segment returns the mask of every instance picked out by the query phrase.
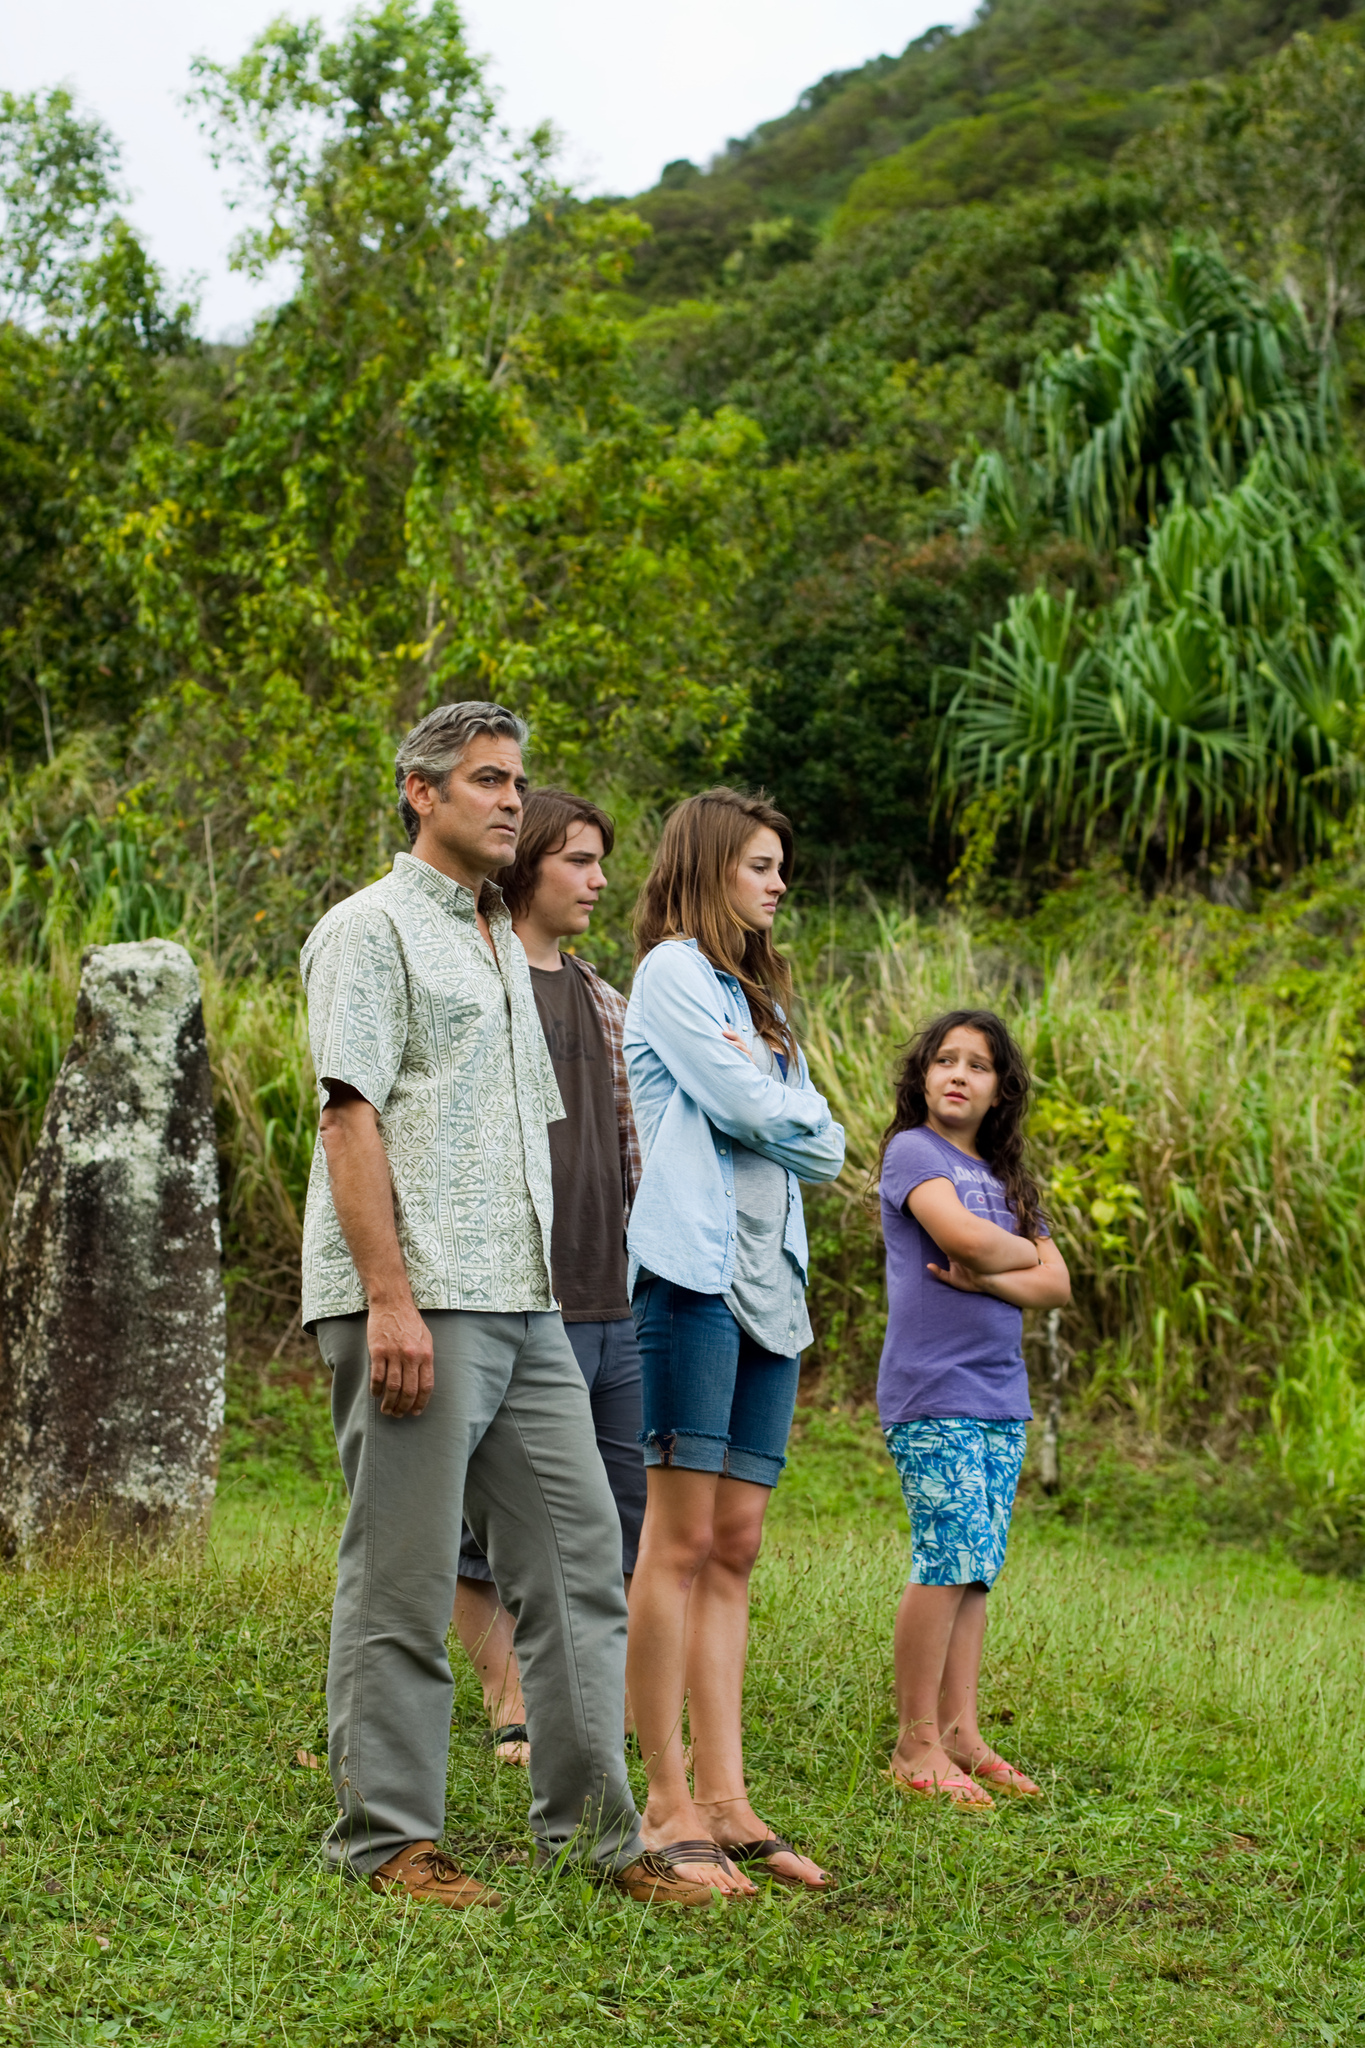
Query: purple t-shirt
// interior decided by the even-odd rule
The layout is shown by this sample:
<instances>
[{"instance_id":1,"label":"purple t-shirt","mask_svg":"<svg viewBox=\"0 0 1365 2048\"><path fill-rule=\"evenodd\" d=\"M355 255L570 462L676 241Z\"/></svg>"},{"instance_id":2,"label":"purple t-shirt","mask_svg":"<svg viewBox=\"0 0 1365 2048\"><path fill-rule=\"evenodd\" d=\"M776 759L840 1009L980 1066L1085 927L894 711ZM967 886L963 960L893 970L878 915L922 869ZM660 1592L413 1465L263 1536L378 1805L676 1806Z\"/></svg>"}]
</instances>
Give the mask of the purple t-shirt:
<instances>
[{"instance_id":1,"label":"purple t-shirt","mask_svg":"<svg viewBox=\"0 0 1365 2048\"><path fill-rule=\"evenodd\" d=\"M933 1179L949 1178L965 1208L1014 1233L1018 1227L1002 1183L984 1162L973 1159L926 1127L896 1134L888 1145L881 1175L880 1200L887 1266L888 1324L878 1377L878 1406L882 1427L916 1419L958 1417L995 1421L1032 1419L1023 1353L1021 1310L989 1295L961 1292L927 1273L930 1262L947 1268L950 1260L904 1206L912 1190Z\"/></svg>"}]
</instances>

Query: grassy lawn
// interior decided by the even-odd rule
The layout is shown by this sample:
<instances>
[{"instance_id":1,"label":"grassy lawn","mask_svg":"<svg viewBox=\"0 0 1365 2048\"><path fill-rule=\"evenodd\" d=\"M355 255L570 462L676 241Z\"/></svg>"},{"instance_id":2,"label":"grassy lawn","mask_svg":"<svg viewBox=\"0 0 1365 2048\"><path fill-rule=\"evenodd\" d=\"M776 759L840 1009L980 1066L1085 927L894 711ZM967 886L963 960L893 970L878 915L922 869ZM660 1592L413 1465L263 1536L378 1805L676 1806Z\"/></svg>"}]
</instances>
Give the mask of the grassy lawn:
<instances>
[{"instance_id":1,"label":"grassy lawn","mask_svg":"<svg viewBox=\"0 0 1365 2048\"><path fill-rule=\"evenodd\" d=\"M458 1666L449 1835L473 1868L497 1871L501 1914L409 1913L320 1873L313 1855L331 1806L326 1776L293 1760L324 1748L323 1674L337 1493L278 1459L229 1465L209 1559L0 1576L5 1741L0 1797L0 2041L324 2044L421 2042L917 2043L1331 2044L1365 2039L1361 1687L1365 1593L1232 1548L1119 1548L1021 1511L988 1642L986 1727L1048 1787L1047 1805L976 1821L900 1802L879 1775L891 1736L889 1629L907 1554L898 1501L874 1436L854 1425L810 1419L798 1443L758 1578L749 1701L751 1774L760 1811L836 1869L837 1893L686 1914L651 1914L566 1872L551 1882L526 1867L525 1781L480 1747L476 1688Z\"/></svg>"}]
</instances>

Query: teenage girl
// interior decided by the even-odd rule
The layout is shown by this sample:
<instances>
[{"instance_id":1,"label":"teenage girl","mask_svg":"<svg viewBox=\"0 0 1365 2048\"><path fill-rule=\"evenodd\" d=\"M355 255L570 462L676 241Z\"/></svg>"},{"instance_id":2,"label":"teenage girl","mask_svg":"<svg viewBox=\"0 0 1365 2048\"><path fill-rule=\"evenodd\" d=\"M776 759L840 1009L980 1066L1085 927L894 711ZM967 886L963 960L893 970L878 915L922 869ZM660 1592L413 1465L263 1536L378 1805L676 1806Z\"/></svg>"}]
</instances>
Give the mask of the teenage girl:
<instances>
[{"instance_id":1,"label":"teenage girl","mask_svg":"<svg viewBox=\"0 0 1365 2048\"><path fill-rule=\"evenodd\" d=\"M792 866L789 822L764 801L720 787L688 799L671 812L636 913L637 963L623 1043L644 1166L628 1229L633 1313L640 1341L647 1506L630 1599L627 1682L649 1789L641 1827L646 1846L727 1896L755 1891L744 1865L793 1888L823 1889L828 1880L818 1864L781 1839L752 1809L745 1783L740 1722L751 1570L760 1548L764 1512L783 1465L799 1377L799 1353L811 1336L805 1305L807 1246L798 1181L832 1181L844 1161L844 1135L812 1081L789 1024L790 974L770 935ZM694 1784L690 1786L681 1730L687 1704Z\"/></svg>"},{"instance_id":2,"label":"teenage girl","mask_svg":"<svg viewBox=\"0 0 1365 2048\"><path fill-rule=\"evenodd\" d=\"M936 1018L910 1043L897 1082L894 1116L881 1144L880 1205L886 1252L889 1318L878 1383L879 1414L911 1519L912 1568L895 1623L895 1667L900 1733L888 1773L898 1790L974 1810L993 1806L992 1794L1038 1797L1041 1788L987 1745L978 1728L977 1697L989 1589L1000 1572L1031 1411L1022 1348L1022 1309L1059 1307L1071 1297L1068 1271L1039 1214L1039 1190L1025 1162L1023 1125L1030 1082L1024 1059L1000 1019L991 1012L962 1010Z\"/></svg>"}]
</instances>

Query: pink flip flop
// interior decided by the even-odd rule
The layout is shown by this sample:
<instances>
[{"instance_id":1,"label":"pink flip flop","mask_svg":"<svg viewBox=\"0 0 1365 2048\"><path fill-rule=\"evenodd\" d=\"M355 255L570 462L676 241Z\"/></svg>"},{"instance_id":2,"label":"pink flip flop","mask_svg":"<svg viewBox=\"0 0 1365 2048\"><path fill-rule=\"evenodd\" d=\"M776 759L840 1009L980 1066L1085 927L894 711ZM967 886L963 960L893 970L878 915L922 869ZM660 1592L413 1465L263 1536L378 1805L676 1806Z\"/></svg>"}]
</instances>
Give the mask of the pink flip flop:
<instances>
[{"instance_id":1,"label":"pink flip flop","mask_svg":"<svg viewBox=\"0 0 1365 2048\"><path fill-rule=\"evenodd\" d=\"M1005 1797L1032 1799L1044 1797L1042 1788L1006 1760L997 1756L993 1760L974 1767L971 1775L977 1782L988 1784Z\"/></svg>"},{"instance_id":2,"label":"pink flip flop","mask_svg":"<svg viewBox=\"0 0 1365 2048\"><path fill-rule=\"evenodd\" d=\"M942 1778L929 1774L908 1777L892 1768L881 1773L904 1795L928 1799L944 1798L955 1810L966 1813L984 1813L994 1808L994 1800L964 1772L956 1769Z\"/></svg>"}]
</instances>

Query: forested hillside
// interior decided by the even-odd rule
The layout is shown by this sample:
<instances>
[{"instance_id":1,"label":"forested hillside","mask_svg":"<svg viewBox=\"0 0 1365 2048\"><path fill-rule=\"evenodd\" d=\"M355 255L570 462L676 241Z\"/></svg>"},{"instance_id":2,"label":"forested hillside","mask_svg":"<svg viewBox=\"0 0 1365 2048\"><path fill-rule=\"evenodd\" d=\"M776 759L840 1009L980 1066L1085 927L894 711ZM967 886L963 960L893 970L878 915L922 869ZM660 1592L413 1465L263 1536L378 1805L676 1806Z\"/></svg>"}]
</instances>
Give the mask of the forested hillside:
<instances>
[{"instance_id":1,"label":"forested hillside","mask_svg":"<svg viewBox=\"0 0 1365 2048\"><path fill-rule=\"evenodd\" d=\"M628 902L660 810L720 775L768 787L796 820L802 859L792 920L813 1053L856 1138L847 1186L816 1213L818 1365L828 1391L862 1393L880 1316L875 1243L859 1202L896 1042L921 1003L972 986L1012 1011L1043 1079L1037 1129L1080 1284L1066 1339L1077 1389L1150 1430L1227 1442L1268 1424L1318 1531L1365 1525L1365 1395L1360 1389L1365 1023L1359 848L1365 728L1361 314L1365 314L1365 54L1356 17L1242 1L1073 8L1000 0L971 27L823 84L704 173L676 165L638 202L585 202L561 184L545 139L507 143L452 0L374 0L339 34L277 22L235 66L198 69L200 111L223 164L251 196L241 262L288 265L293 289L238 347L207 346L124 217L116 144L60 91L0 99L0 663L4 676L0 1179L21 1171L66 1034L82 942L181 931L208 974L237 1327L287 1328L314 1111L292 969L300 939L326 906L382 871L401 839L387 781L396 734L436 700L501 696L532 719L535 775L577 781L614 806L623 827L599 958L626 978Z\"/></svg>"},{"instance_id":2,"label":"forested hillside","mask_svg":"<svg viewBox=\"0 0 1365 2048\"><path fill-rule=\"evenodd\" d=\"M791 112L730 143L705 170L683 159L666 166L657 186L632 202L655 234L635 265L632 288L654 299L706 294L743 276L763 275L812 253L832 217L836 236L913 208L949 208L1043 182L1060 170L1095 171L1107 166L1124 140L1161 122L1171 87L1245 69L1300 32L1356 12L1348 0L1218 0L1194 5L1177 0L987 0L965 33L932 27L897 57L883 56L852 72L831 74L808 89Z\"/></svg>"}]
</instances>

